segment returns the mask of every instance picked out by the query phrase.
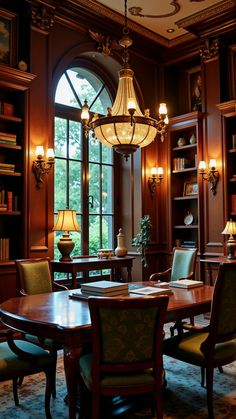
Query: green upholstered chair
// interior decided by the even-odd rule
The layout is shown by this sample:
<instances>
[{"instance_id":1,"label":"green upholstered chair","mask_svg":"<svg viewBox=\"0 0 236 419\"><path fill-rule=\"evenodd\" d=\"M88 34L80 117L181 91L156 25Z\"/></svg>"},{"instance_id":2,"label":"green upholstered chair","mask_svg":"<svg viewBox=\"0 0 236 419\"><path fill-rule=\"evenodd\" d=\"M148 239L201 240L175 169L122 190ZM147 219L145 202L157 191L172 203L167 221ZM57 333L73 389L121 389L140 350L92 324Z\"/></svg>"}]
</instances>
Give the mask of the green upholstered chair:
<instances>
[{"instance_id":1,"label":"green upholstered chair","mask_svg":"<svg viewBox=\"0 0 236 419\"><path fill-rule=\"evenodd\" d=\"M81 394L84 386L92 394L92 419L99 419L101 415L101 398L107 396L111 397L116 396L138 395L150 392L152 400L152 410L156 409L158 419L163 418L162 391L163 379L164 375L163 370L162 351L163 325L168 302L168 296L154 296L156 297L122 298L98 298L90 297L88 301L90 310L92 326L92 352L81 356L79 363L79 386ZM81 396L81 417L85 416L86 409L83 394Z\"/></svg>"},{"instance_id":2,"label":"green upholstered chair","mask_svg":"<svg viewBox=\"0 0 236 419\"><path fill-rule=\"evenodd\" d=\"M54 374L53 372L55 368L54 360L48 352L36 345L19 339L13 340L13 330L8 330L4 331L0 331L0 337L6 339L6 341L0 343L0 382L13 380L13 392L15 404L17 407L19 404L18 392L17 390L19 377L35 374L40 372L44 372L46 376L45 401L45 410L46 418L51 419L50 408L50 400L53 388L55 386L54 379Z\"/></svg>"},{"instance_id":3,"label":"green upholstered chair","mask_svg":"<svg viewBox=\"0 0 236 419\"><path fill-rule=\"evenodd\" d=\"M53 276L51 267L50 258L46 258L26 259L19 259L15 260L17 275L20 287L20 294L24 296L28 295L52 292L57 291L63 290L67 290L67 287L57 283L53 280ZM27 334L23 336L26 340L40 345L45 349L50 351L55 360L55 364L56 366L57 355L57 351L61 349L61 345L51 339L46 339L32 335ZM53 391L53 398L56 394L55 388Z\"/></svg>"},{"instance_id":4,"label":"green upholstered chair","mask_svg":"<svg viewBox=\"0 0 236 419\"><path fill-rule=\"evenodd\" d=\"M172 263L170 267L165 271L152 274L149 279L151 281L172 281L186 278L190 279L194 279L195 273L196 262L197 250L196 248L191 248L173 247Z\"/></svg>"},{"instance_id":5,"label":"green upholstered chair","mask_svg":"<svg viewBox=\"0 0 236 419\"><path fill-rule=\"evenodd\" d=\"M149 279L149 281L165 281L169 282L171 281L183 279L185 278L190 279L194 279L195 275L196 262L197 254L197 248L191 248L173 247L172 263L171 267L166 270L162 272L152 274ZM181 322L177 322L172 326L170 328L170 332L172 337L174 335L174 331L183 328L184 326ZM189 321L194 325L194 320L192 317Z\"/></svg>"},{"instance_id":6,"label":"green upholstered chair","mask_svg":"<svg viewBox=\"0 0 236 419\"><path fill-rule=\"evenodd\" d=\"M205 327L195 326L191 326L191 331L164 340L164 345L163 352L164 354L182 361L201 367L202 377L202 386L204 386L205 379L204 374L206 371L206 383L208 412L209 418L214 418L213 407L213 378L214 368L218 368L223 366L236 360L236 268L235 264L226 263L220 265L219 270L215 284L209 325Z\"/></svg>"}]
</instances>

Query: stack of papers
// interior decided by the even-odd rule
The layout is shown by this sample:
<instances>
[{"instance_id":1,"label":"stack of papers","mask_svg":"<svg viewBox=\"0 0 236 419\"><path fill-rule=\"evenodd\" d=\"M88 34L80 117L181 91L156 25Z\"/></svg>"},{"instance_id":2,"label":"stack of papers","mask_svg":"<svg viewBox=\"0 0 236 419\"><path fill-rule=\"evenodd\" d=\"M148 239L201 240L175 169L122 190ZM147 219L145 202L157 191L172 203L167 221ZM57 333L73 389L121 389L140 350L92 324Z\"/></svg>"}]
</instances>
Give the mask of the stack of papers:
<instances>
[{"instance_id":1,"label":"stack of papers","mask_svg":"<svg viewBox=\"0 0 236 419\"><path fill-rule=\"evenodd\" d=\"M203 281L200 281L188 279L183 279L181 280L171 281L169 284L170 287L176 287L189 289L190 288L194 288L196 287L203 286Z\"/></svg>"},{"instance_id":2,"label":"stack of papers","mask_svg":"<svg viewBox=\"0 0 236 419\"><path fill-rule=\"evenodd\" d=\"M172 294L172 290L168 288L157 288L150 286L145 286L143 287L134 289L134 290L130 292L132 292L136 294L144 295L148 296L149 295L157 295L168 294Z\"/></svg>"}]
</instances>

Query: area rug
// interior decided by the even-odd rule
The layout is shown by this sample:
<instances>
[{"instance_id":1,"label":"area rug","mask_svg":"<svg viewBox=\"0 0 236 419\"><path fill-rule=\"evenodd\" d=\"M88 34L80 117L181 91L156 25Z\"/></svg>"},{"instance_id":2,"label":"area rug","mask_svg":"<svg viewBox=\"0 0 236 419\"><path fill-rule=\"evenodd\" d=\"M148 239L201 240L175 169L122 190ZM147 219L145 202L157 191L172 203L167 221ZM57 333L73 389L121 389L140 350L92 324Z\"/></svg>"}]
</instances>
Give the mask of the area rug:
<instances>
[{"instance_id":1,"label":"area rug","mask_svg":"<svg viewBox=\"0 0 236 419\"><path fill-rule=\"evenodd\" d=\"M164 363L167 381L167 389L164 393L164 419L204 419L208 418L206 404L206 390L200 386L200 381L201 377L199 368L172 359L168 357L164 357ZM11 382L0 383L0 419L42 419L45 417L44 412L44 391L45 381L44 374L38 374L30 377L25 377L22 385L19 390L20 407L15 407L13 399ZM215 369L214 382L214 403L215 419L231 419L236 418L236 362L235 362L224 367L224 374ZM57 397L51 401L51 411L53 419L68 419L68 408L64 401L66 393L66 389L63 365L63 356L61 353L58 358L57 371ZM135 413L122 415L122 419L151 419L150 409L146 408Z\"/></svg>"}]
</instances>

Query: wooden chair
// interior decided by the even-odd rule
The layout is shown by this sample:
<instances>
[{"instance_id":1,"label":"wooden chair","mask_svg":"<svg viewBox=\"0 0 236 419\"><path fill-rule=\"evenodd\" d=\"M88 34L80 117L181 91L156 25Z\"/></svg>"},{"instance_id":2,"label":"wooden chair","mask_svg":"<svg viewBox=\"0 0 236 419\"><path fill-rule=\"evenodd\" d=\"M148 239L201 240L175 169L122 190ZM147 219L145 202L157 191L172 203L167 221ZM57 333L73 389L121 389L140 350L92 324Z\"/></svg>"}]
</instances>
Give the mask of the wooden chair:
<instances>
[{"instance_id":1,"label":"wooden chair","mask_svg":"<svg viewBox=\"0 0 236 419\"><path fill-rule=\"evenodd\" d=\"M36 345L22 340L13 340L13 330L8 330L4 331L0 331L0 338L6 338L6 342L0 342L0 380L1 382L9 380L13 380L13 392L15 404L17 407L19 405L19 401L17 389L19 377L35 374L40 372L44 372L46 377L45 400L45 410L46 418L51 419L50 408L50 400L53 389L55 385L54 379L55 361L48 352Z\"/></svg>"},{"instance_id":2,"label":"wooden chair","mask_svg":"<svg viewBox=\"0 0 236 419\"><path fill-rule=\"evenodd\" d=\"M15 260L16 268L17 272L17 276L20 286L20 294L24 296L28 295L52 292L56 291L65 290L68 288L54 281L50 262L50 258L46 258L24 259L19 259ZM26 340L39 345L45 349L49 350L55 361L55 366L57 361L57 351L62 349L61 345L51 339L46 339L40 338L33 335L27 334L23 336ZM56 395L56 390L54 387L53 393L53 397L57 396Z\"/></svg>"},{"instance_id":3,"label":"wooden chair","mask_svg":"<svg viewBox=\"0 0 236 419\"><path fill-rule=\"evenodd\" d=\"M81 417L85 416L86 408L83 395L83 387L89 390L92 396L92 419L99 419L101 415L101 397L106 396L118 396L137 395L150 392L152 396L152 410L155 406L158 419L163 418L162 392L163 378L162 345L164 320L168 302L168 296L154 296L156 297L122 298L98 298L90 297L88 300L92 324L92 341L93 349L92 353L81 356L79 363L79 385L81 396Z\"/></svg>"},{"instance_id":4,"label":"wooden chair","mask_svg":"<svg viewBox=\"0 0 236 419\"><path fill-rule=\"evenodd\" d=\"M172 261L172 265L166 270L162 272L152 274L149 279L149 281L165 281L170 282L175 280L186 279L184 278L190 279L194 279L195 275L196 262L197 254L197 248L190 248L174 247L173 250ZM179 330L184 328L184 324L178 321L174 325L170 327L171 336L173 336L175 330ZM194 325L194 320L192 317L189 321Z\"/></svg>"},{"instance_id":5,"label":"wooden chair","mask_svg":"<svg viewBox=\"0 0 236 419\"><path fill-rule=\"evenodd\" d=\"M201 367L202 380L200 385L204 386L205 378L205 370L206 372L206 382L207 396L208 414L210 419L214 419L213 406L213 380L214 368L218 368L223 366L236 360L236 264L220 264L218 275L215 283L210 320L209 325L204 327L196 326L192 326L190 331L174 337L164 340L163 351L164 354L182 361Z\"/></svg>"}]
</instances>

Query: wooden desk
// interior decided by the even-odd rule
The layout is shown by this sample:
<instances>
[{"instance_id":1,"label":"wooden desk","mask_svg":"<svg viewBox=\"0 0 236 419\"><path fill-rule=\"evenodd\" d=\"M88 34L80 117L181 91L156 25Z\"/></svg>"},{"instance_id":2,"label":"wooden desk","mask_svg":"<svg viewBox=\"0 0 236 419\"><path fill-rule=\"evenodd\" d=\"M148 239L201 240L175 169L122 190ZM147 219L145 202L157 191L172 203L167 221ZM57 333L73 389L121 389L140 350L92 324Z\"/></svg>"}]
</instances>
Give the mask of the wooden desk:
<instances>
[{"instance_id":1,"label":"wooden desk","mask_svg":"<svg viewBox=\"0 0 236 419\"><path fill-rule=\"evenodd\" d=\"M67 262L61 262L57 260L52 260L51 263L53 273L56 272L69 273L72 277L72 288L78 288L77 277L77 272L88 272L94 270L111 269L110 278L111 281L117 279L117 271L124 267L127 269L127 282L132 282L132 277L131 273L133 264L135 257L127 256L125 257L114 257L106 259L105 258L101 259L96 257L87 257L75 258L71 261Z\"/></svg>"},{"instance_id":2,"label":"wooden desk","mask_svg":"<svg viewBox=\"0 0 236 419\"><path fill-rule=\"evenodd\" d=\"M76 370L83 345L87 342L91 342L91 323L88 305L86 300L73 300L68 297L71 291L56 292L12 298L0 305L0 320L7 326L19 331L33 334L42 337L54 339L62 343L64 354L64 364L68 395L69 411L69 419L76 419L76 391L77 387L76 380ZM170 322L197 315L210 311L213 287L205 286L189 290L179 289L173 289L173 293L170 297L165 321Z\"/></svg>"},{"instance_id":3,"label":"wooden desk","mask_svg":"<svg viewBox=\"0 0 236 419\"><path fill-rule=\"evenodd\" d=\"M220 256L218 257L212 257L200 259L200 263L206 263L207 265L207 269L208 283L209 285L213 285L214 284L212 272L212 265L218 265L222 263L236 263L236 259L229 259L225 256Z\"/></svg>"}]
</instances>

